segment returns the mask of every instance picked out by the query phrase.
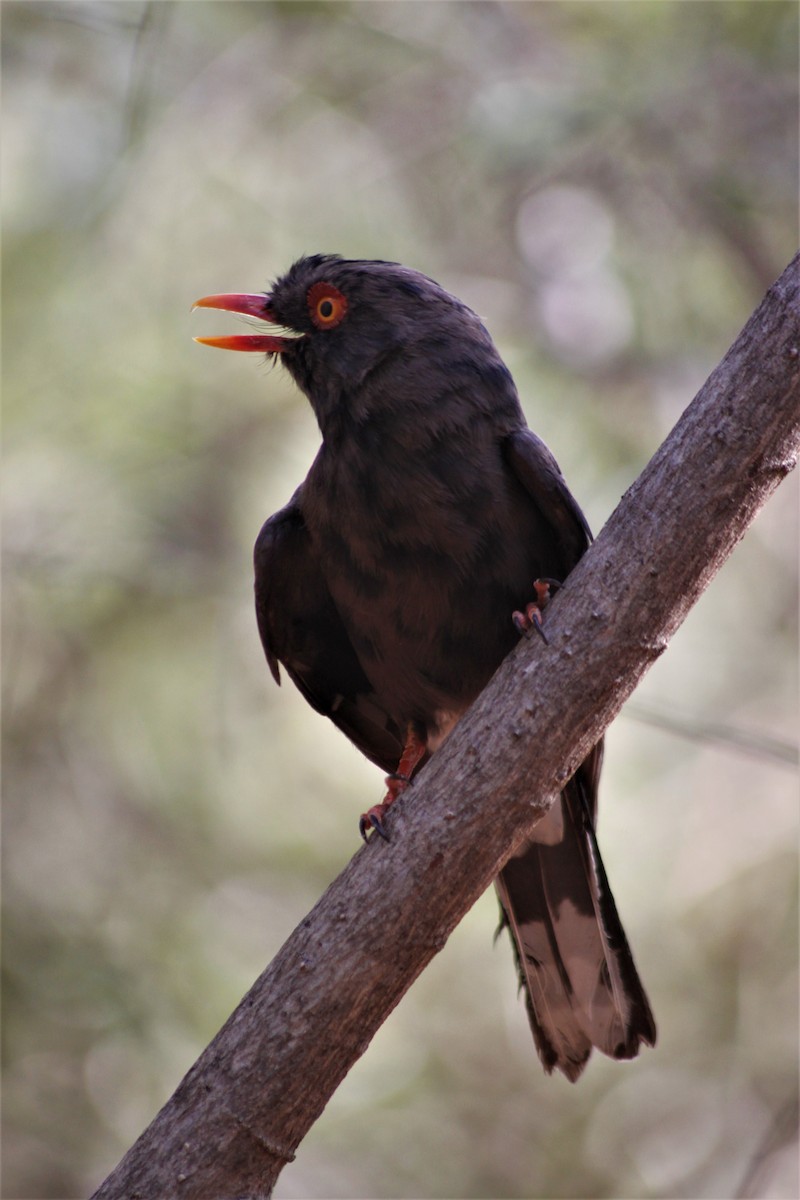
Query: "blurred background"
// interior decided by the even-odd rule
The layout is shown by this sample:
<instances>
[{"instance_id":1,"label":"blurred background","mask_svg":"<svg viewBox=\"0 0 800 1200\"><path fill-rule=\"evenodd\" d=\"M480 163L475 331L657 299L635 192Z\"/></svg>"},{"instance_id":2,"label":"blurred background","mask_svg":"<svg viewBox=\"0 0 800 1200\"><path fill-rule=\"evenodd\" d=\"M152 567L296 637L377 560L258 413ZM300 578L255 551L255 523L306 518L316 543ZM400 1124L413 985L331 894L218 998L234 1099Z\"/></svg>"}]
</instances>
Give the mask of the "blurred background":
<instances>
[{"instance_id":1,"label":"blurred background","mask_svg":"<svg viewBox=\"0 0 800 1200\"><path fill-rule=\"evenodd\" d=\"M357 815L379 798L381 776L287 685L279 692L266 671L252 613L251 547L262 520L284 503L312 460L319 437L309 408L277 367L193 345L191 334L234 332L236 318L189 309L204 293L263 289L303 252L398 259L435 277L482 314L516 377L530 423L551 446L595 530L600 528L796 248L798 7L786 2L323 3L3 3L4 346L4 1197L84 1196L116 1164L295 925L358 848ZM619 906L659 1023L659 1045L628 1066L594 1058L579 1086L544 1077L533 1049L506 939L493 946L497 902L486 894L392 1015L281 1176L277 1197L797 1197L797 865L796 686L797 478L781 487L609 733L599 833Z\"/></svg>"}]
</instances>

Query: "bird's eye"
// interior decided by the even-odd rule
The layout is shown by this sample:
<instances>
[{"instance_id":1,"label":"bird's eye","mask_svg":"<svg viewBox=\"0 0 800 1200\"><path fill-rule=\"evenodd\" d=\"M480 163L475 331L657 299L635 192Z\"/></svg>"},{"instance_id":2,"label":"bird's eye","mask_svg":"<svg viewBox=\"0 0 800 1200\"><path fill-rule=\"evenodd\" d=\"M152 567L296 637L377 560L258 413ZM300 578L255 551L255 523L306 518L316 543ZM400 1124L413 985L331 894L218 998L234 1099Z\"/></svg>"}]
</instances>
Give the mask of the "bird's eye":
<instances>
[{"instance_id":1,"label":"bird's eye","mask_svg":"<svg viewBox=\"0 0 800 1200\"><path fill-rule=\"evenodd\" d=\"M333 328L341 322L346 314L348 306L345 296L333 285L325 282L319 282L311 286L307 294L307 301L312 321L319 329L326 329Z\"/></svg>"}]
</instances>

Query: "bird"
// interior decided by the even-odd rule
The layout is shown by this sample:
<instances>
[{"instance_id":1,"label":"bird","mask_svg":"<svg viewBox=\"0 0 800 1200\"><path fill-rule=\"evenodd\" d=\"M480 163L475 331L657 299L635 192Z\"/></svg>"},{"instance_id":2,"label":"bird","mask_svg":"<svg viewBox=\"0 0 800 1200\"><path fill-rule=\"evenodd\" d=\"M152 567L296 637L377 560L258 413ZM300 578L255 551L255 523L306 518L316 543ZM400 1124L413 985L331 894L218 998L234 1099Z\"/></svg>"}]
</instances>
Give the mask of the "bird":
<instances>
[{"instance_id":1,"label":"bird","mask_svg":"<svg viewBox=\"0 0 800 1200\"><path fill-rule=\"evenodd\" d=\"M429 277L399 263L316 254L301 258L265 292L208 295L194 305L246 315L264 322L255 333L195 339L212 347L265 354L280 361L313 408L322 439L308 474L284 507L263 524L254 549L256 617L268 667L279 685L282 667L314 710L330 719L387 777L385 798L360 818L362 836L390 837L391 806L424 767L523 633L544 629L542 614L552 590L565 579L592 541L589 527L547 445L528 427L511 374L479 315ZM544 1069L577 1081L594 1048L615 1059L634 1059L642 1044L655 1045L656 1025L610 890L596 839L597 791L603 750L602 741L588 755L551 808L513 853L496 880L503 926L509 929L533 1038Z\"/></svg>"}]
</instances>

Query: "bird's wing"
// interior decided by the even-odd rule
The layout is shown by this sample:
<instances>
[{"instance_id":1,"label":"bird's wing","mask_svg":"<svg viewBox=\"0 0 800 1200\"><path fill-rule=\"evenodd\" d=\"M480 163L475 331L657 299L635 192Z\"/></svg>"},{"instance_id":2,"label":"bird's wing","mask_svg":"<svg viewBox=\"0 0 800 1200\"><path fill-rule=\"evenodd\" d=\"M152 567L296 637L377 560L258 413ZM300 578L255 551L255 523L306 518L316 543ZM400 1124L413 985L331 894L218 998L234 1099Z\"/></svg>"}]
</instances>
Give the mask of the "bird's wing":
<instances>
[{"instance_id":1,"label":"bird's wing","mask_svg":"<svg viewBox=\"0 0 800 1200\"><path fill-rule=\"evenodd\" d=\"M264 523L256 542L254 553L256 614L260 636L273 677L280 684L280 663L312 707L332 720L367 757L387 771L394 771L403 749L402 735L377 701L333 601L302 516L299 488L290 503Z\"/></svg>"},{"instance_id":2,"label":"bird's wing","mask_svg":"<svg viewBox=\"0 0 800 1200\"><path fill-rule=\"evenodd\" d=\"M555 459L543 441L527 428L521 428L510 433L502 443L507 464L536 507L545 526L549 528L556 543L564 577L573 568L592 541L592 535L585 517L568 488Z\"/></svg>"}]
</instances>

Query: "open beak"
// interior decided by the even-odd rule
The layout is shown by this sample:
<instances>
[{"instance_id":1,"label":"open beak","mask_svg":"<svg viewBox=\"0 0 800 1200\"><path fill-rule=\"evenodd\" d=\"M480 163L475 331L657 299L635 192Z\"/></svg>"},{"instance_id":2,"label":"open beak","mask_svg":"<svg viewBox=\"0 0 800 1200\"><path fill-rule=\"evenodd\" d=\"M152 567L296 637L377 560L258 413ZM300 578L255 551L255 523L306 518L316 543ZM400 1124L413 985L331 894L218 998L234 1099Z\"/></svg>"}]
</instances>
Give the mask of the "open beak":
<instances>
[{"instance_id":1,"label":"open beak","mask_svg":"<svg viewBox=\"0 0 800 1200\"><path fill-rule=\"evenodd\" d=\"M224 310L249 316L253 316L270 323L276 324L269 294L238 294L234 293L205 296L194 303L193 308L204 307ZM272 334L253 334L216 337L194 337L196 342L218 348L231 350L266 353L281 353L293 338Z\"/></svg>"}]
</instances>

